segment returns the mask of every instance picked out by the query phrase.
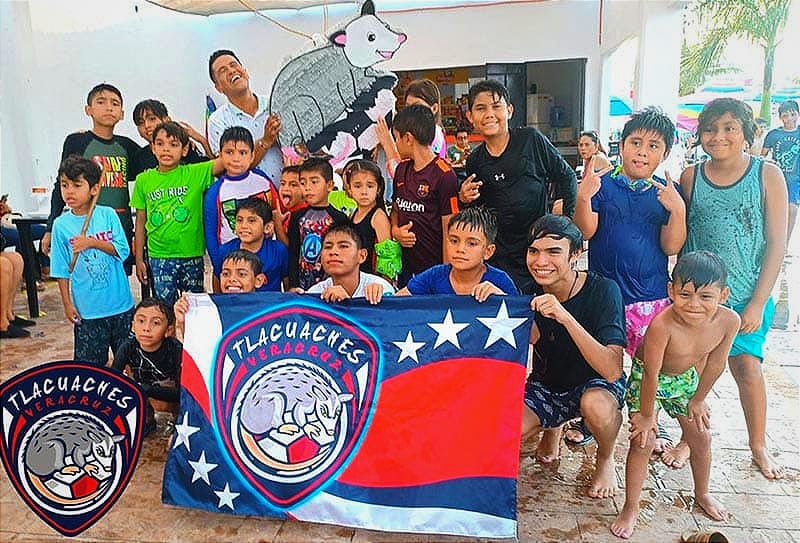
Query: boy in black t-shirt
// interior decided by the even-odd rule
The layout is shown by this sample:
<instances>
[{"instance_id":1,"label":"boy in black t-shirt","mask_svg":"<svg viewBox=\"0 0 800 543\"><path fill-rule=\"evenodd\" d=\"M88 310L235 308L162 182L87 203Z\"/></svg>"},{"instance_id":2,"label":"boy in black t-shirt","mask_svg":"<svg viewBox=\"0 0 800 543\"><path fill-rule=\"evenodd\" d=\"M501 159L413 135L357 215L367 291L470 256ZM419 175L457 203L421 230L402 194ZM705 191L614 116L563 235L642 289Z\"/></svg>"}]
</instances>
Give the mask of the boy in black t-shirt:
<instances>
[{"instance_id":1,"label":"boy in black t-shirt","mask_svg":"<svg viewBox=\"0 0 800 543\"><path fill-rule=\"evenodd\" d=\"M588 493L589 497L606 498L614 495L616 487L613 450L622 419L620 410L624 399L626 378L622 370L623 349L626 344L625 320L620 290L616 283L591 272L578 272L574 268L581 252L583 239L580 230L568 217L547 214L533 223L526 260L531 275L537 284L537 295L531 300L531 308L536 314L531 333L531 343L534 347L533 370L526 384L523 414L522 439L545 430L535 455L542 462L547 463L557 459L562 425L581 414L598 442L595 470Z\"/></svg>"},{"instance_id":2,"label":"boy in black t-shirt","mask_svg":"<svg viewBox=\"0 0 800 543\"><path fill-rule=\"evenodd\" d=\"M497 250L488 263L510 274L522 294L532 294L534 283L526 267L524 258L528 234L535 220L548 212L548 186L554 185L555 199L563 199L563 213L571 217L574 210L577 187L576 175L549 140L536 129L531 127L509 130L508 123L514 111L506 88L495 80L485 80L475 84L469 89L467 118L484 138L484 143L471 152L466 162L467 178L461 186L458 196L461 202L482 204L495 211L498 221Z\"/></svg>"},{"instance_id":3,"label":"boy in black t-shirt","mask_svg":"<svg viewBox=\"0 0 800 543\"><path fill-rule=\"evenodd\" d=\"M149 400L157 400L171 404L176 408L180 398L180 377L182 345L173 335L175 326L175 315L172 308L159 298L145 298L135 308L133 317L132 328L134 336L122 343L114 356L113 369L123 372L126 367L130 368L132 378L140 384L148 399L145 435L155 428L154 407Z\"/></svg>"},{"instance_id":4,"label":"boy in black t-shirt","mask_svg":"<svg viewBox=\"0 0 800 543\"><path fill-rule=\"evenodd\" d=\"M85 112L92 120L92 127L90 131L69 134L64 142L60 163L69 156L75 154L91 160L99 166L102 172L100 182L101 189L97 204L111 207L116 210L130 246L133 235L133 225L130 204L129 183L134 181L135 157L139 147L130 138L113 134L116 125L124 117L122 93L113 85L102 83L89 90ZM53 222L63 211L66 205L62 197L58 179L51 194L51 208L46 232L41 241L42 251L49 255L50 251L51 231ZM126 273L130 275L133 264L133 250L124 264Z\"/></svg>"}]
</instances>

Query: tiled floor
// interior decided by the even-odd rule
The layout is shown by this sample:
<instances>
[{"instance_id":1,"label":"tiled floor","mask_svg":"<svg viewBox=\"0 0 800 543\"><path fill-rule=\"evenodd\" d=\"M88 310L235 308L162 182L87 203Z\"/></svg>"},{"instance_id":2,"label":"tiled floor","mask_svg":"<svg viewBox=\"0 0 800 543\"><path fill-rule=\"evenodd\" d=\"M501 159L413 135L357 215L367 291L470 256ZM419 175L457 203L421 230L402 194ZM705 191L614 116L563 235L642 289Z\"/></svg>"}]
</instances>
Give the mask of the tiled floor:
<instances>
[{"instance_id":1,"label":"tiled floor","mask_svg":"<svg viewBox=\"0 0 800 543\"><path fill-rule=\"evenodd\" d=\"M765 368L769 392L768 443L776 458L789 468L783 481L767 482L752 465L746 443L746 430L735 383L727 371L716 384L709 402L714 413L712 489L733 514L729 522L712 522L693 504L690 468L674 471L653 460L643 494L639 525L631 541L651 542L678 541L683 530L712 527L723 532L733 541L800 542L800 397L794 371L798 367L800 332L771 331ZM214 514L163 505L160 500L162 475L169 440L163 434L147 438L134 478L120 500L104 518L73 541L154 542L400 542L461 541L466 538L376 532L342 527ZM596 542L618 541L607 529L624 502L622 489L614 499L597 500L585 497L595 447L563 448L560 462L546 467L533 459L535 440L522 444L518 492L519 541ZM40 299L47 316L40 319L30 340L4 341L0 347L0 379L4 380L26 368L45 361L70 358L72 347L71 328L64 323L56 284L50 282ZM39 542L64 539L42 522L17 496L3 471L0 481L0 541ZM624 429L619 436L616 452L618 481L622 484L627 443ZM672 435L678 435L676 423L667 421ZM22 295L18 298L19 312L25 313Z\"/></svg>"}]
</instances>

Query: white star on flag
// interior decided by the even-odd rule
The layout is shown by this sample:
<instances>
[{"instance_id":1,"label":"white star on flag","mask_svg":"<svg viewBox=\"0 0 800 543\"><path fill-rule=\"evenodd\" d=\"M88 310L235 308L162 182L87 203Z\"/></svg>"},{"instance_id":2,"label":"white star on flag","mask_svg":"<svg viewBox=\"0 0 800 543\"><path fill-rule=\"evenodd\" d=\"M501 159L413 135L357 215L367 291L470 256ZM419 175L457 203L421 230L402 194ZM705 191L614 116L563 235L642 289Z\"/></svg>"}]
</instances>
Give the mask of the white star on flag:
<instances>
[{"instance_id":1,"label":"white star on flag","mask_svg":"<svg viewBox=\"0 0 800 543\"><path fill-rule=\"evenodd\" d=\"M241 494L239 493L230 491L229 484L226 482L224 489L221 491L214 490L214 492L219 498L218 508L222 508L224 504L232 510L234 510L233 501L236 498Z\"/></svg>"},{"instance_id":2,"label":"white star on flag","mask_svg":"<svg viewBox=\"0 0 800 543\"><path fill-rule=\"evenodd\" d=\"M188 461L193 470L192 480L192 484L199 479L203 479L210 487L209 475L208 477L209 472L216 468L219 465L206 462L205 451L203 451L197 461Z\"/></svg>"},{"instance_id":3,"label":"white star on flag","mask_svg":"<svg viewBox=\"0 0 800 543\"><path fill-rule=\"evenodd\" d=\"M516 344L513 332L527 320L526 318L519 318L509 317L505 301L502 301L496 317L479 317L476 319L490 330L484 349L501 339L507 342L511 347L516 348Z\"/></svg>"},{"instance_id":4,"label":"white star on flag","mask_svg":"<svg viewBox=\"0 0 800 543\"><path fill-rule=\"evenodd\" d=\"M442 323L427 323L427 325L436 331L438 335L434 345L434 349L447 342L451 343L457 348L461 349L457 334L470 325L467 323L457 323L453 322L451 310L449 308Z\"/></svg>"},{"instance_id":5,"label":"white star on flag","mask_svg":"<svg viewBox=\"0 0 800 543\"><path fill-rule=\"evenodd\" d=\"M176 425L175 428L176 432L175 441L172 448L177 448L183 443L188 453L190 451L190 436L201 429L195 426L190 426L188 423L188 412L185 411L180 424Z\"/></svg>"},{"instance_id":6,"label":"white star on flag","mask_svg":"<svg viewBox=\"0 0 800 543\"><path fill-rule=\"evenodd\" d=\"M415 342L411 331L409 331L406 337L405 341L398 341L392 342L395 346L401 349L401 352L398 359L398 363L402 362L406 358L412 358L418 365L419 361L416 352L426 344L423 342Z\"/></svg>"}]
</instances>

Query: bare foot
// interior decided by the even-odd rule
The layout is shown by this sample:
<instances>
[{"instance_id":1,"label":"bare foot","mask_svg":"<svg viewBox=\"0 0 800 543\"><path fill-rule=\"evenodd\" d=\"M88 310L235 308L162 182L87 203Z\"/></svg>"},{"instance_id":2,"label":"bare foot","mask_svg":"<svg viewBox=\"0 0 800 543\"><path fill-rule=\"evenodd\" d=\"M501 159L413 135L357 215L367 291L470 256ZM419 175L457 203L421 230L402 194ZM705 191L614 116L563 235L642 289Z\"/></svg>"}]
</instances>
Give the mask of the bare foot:
<instances>
[{"instance_id":1,"label":"bare foot","mask_svg":"<svg viewBox=\"0 0 800 543\"><path fill-rule=\"evenodd\" d=\"M639 511L638 508L633 511L628 511L627 509L623 509L622 511L613 522L610 527L611 532L616 536L625 539L630 538L633 533L638 517Z\"/></svg>"},{"instance_id":2,"label":"bare foot","mask_svg":"<svg viewBox=\"0 0 800 543\"><path fill-rule=\"evenodd\" d=\"M590 487L587 493L589 497L600 498L606 498L614 496L617 487L614 469L613 459L601 460L597 458L595 470Z\"/></svg>"},{"instance_id":3,"label":"bare foot","mask_svg":"<svg viewBox=\"0 0 800 543\"><path fill-rule=\"evenodd\" d=\"M723 504L719 501L709 494L695 496L695 501L712 520L723 521L728 519L729 515Z\"/></svg>"},{"instance_id":4,"label":"bare foot","mask_svg":"<svg viewBox=\"0 0 800 543\"><path fill-rule=\"evenodd\" d=\"M784 475L783 467L772 459L767 450L763 448L758 450L752 450L752 456L754 461L766 479L781 479Z\"/></svg>"},{"instance_id":5,"label":"bare foot","mask_svg":"<svg viewBox=\"0 0 800 543\"><path fill-rule=\"evenodd\" d=\"M541 438L535 453L536 458L540 463L548 464L558 459L560 446L561 427L554 429L543 430Z\"/></svg>"},{"instance_id":6,"label":"bare foot","mask_svg":"<svg viewBox=\"0 0 800 543\"><path fill-rule=\"evenodd\" d=\"M680 441L677 446L668 448L662 452L661 457L663 463L669 467L676 469L684 467L688 460L690 455L690 450L688 445L685 441Z\"/></svg>"}]
</instances>

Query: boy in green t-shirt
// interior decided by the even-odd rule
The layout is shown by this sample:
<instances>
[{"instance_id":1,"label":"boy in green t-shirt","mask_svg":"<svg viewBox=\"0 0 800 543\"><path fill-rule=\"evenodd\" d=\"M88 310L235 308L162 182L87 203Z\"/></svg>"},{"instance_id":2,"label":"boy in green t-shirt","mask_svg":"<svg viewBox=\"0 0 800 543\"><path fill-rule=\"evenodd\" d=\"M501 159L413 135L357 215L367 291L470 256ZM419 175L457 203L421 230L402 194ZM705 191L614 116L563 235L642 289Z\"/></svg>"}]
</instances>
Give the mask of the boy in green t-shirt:
<instances>
[{"instance_id":1,"label":"boy in green t-shirt","mask_svg":"<svg viewBox=\"0 0 800 543\"><path fill-rule=\"evenodd\" d=\"M137 240L143 239L146 230L150 267L152 274L154 294L173 306L180 291L203 292L203 255L205 251L202 214L203 206L203 193L224 170L221 159L183 166L180 161L188 153L189 139L185 130L177 123L169 121L157 126L153 133L153 151L158 162L158 168L138 174L130 204L136 209L135 235ZM142 283L148 283L147 268L144 261L144 245L138 242L135 247L136 269L137 276Z\"/></svg>"}]
</instances>

